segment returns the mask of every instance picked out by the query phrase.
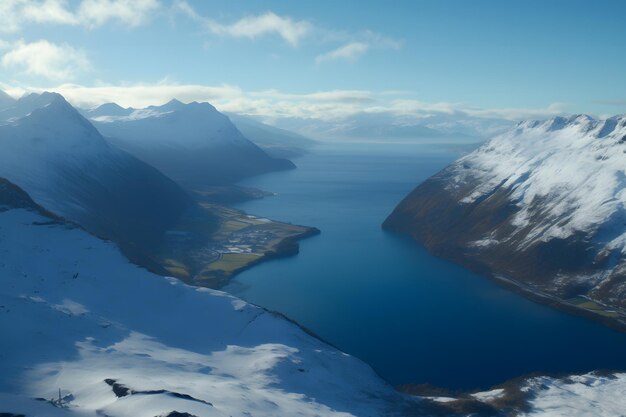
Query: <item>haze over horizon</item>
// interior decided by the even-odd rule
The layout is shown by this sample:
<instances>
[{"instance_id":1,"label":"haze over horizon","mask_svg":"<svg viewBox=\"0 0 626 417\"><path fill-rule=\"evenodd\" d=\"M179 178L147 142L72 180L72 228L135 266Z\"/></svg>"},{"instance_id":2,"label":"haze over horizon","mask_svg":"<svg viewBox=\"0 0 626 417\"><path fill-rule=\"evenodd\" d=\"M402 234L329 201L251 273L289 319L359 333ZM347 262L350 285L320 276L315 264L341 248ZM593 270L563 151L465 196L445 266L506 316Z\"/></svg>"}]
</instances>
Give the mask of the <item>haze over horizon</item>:
<instances>
[{"instance_id":1,"label":"haze over horizon","mask_svg":"<svg viewBox=\"0 0 626 417\"><path fill-rule=\"evenodd\" d=\"M476 2L467 3L443 1L396 2L392 8L377 2L327 2L325 6L273 1L240 2L175 0L96 0L80 1L50 0L35 2L8 0L0 4L0 88L17 97L27 92L58 91L75 105L87 107L108 102L137 107L164 103L175 97L184 102L209 101L220 110L252 115L270 122L278 119L339 120L367 114L382 123L401 121L407 123L440 116L513 120L577 113L605 116L626 112L622 69L625 59L619 52L626 30L619 20L626 5L616 0L591 9L584 1Z\"/></svg>"}]
</instances>

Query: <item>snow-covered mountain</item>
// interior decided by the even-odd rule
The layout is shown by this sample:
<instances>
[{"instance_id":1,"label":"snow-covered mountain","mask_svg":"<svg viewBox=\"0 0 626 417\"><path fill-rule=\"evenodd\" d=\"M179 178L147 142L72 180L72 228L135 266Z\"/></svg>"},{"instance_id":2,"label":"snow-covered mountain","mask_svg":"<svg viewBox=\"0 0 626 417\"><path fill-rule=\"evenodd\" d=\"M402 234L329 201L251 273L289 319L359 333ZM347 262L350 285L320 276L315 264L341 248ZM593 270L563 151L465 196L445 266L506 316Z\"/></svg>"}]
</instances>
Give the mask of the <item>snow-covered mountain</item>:
<instances>
[{"instance_id":1,"label":"snow-covered mountain","mask_svg":"<svg viewBox=\"0 0 626 417\"><path fill-rule=\"evenodd\" d=\"M308 334L292 322L221 292L188 286L175 279L160 277L129 263L111 242L104 242L79 229L50 218L23 191L4 180L0 180L0 371L0 415L24 414L30 417L82 416L141 417L169 416L262 416L396 416L418 415L419 401L396 392L362 362L331 347ZM47 400L57 400L57 409Z\"/></svg>"},{"instance_id":2,"label":"snow-covered mountain","mask_svg":"<svg viewBox=\"0 0 626 417\"><path fill-rule=\"evenodd\" d=\"M129 251L138 246L149 246L194 203L191 198L177 185L155 169L127 153L107 143L95 128L58 94L46 93L39 95L31 95L17 101L14 106L0 113L11 116L0 123L0 176L8 179L28 192L35 201L51 211L84 227L91 232L116 241Z\"/></svg>"},{"instance_id":3,"label":"snow-covered mountain","mask_svg":"<svg viewBox=\"0 0 626 417\"><path fill-rule=\"evenodd\" d=\"M568 308L577 308L598 314L601 319L625 322L626 295L626 117L620 116L598 121L584 114L567 118L558 117L543 121L522 122L512 129L494 138L475 151L454 163L416 188L395 210L385 222L386 227L411 234L435 252L495 276L535 294L559 301Z\"/></svg>"},{"instance_id":4,"label":"snow-covered mountain","mask_svg":"<svg viewBox=\"0 0 626 417\"><path fill-rule=\"evenodd\" d=\"M625 406L626 374L589 374L563 378L535 377L504 384L488 391L451 396L415 397L400 394L378 377L366 364L325 344L286 319L219 291L189 286L174 279L157 276L128 262L111 242L102 241L48 213L18 187L0 177L0 409L1 416L56 417L108 417L313 416L476 416L619 416Z\"/></svg>"},{"instance_id":5,"label":"snow-covered mountain","mask_svg":"<svg viewBox=\"0 0 626 417\"><path fill-rule=\"evenodd\" d=\"M112 143L154 166L176 181L190 188L231 183L248 176L278 170L295 168L289 160L272 158L243 135L224 114L220 113L211 104L194 102L186 104L173 100L161 106L152 106L141 109L124 109L114 104L106 104L84 113L108 139Z\"/></svg>"}]
</instances>

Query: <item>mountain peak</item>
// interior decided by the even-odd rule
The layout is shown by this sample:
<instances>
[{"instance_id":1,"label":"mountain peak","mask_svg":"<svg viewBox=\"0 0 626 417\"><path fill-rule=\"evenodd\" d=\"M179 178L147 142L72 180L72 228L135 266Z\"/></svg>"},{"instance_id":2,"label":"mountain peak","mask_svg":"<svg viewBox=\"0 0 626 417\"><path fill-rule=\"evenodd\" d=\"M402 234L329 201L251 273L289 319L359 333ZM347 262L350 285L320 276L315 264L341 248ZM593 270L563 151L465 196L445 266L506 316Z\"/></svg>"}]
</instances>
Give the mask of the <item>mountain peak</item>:
<instances>
[{"instance_id":1,"label":"mountain peak","mask_svg":"<svg viewBox=\"0 0 626 417\"><path fill-rule=\"evenodd\" d=\"M161 106L157 106L157 108L164 110L170 111L173 110L177 110L186 106L186 104L182 102L175 98L174 98Z\"/></svg>"},{"instance_id":2,"label":"mountain peak","mask_svg":"<svg viewBox=\"0 0 626 417\"><path fill-rule=\"evenodd\" d=\"M105 103L100 105L93 109L94 110L100 110L105 111L103 110L110 111L126 111L127 109L114 102L109 102L111 103Z\"/></svg>"},{"instance_id":3,"label":"mountain peak","mask_svg":"<svg viewBox=\"0 0 626 417\"><path fill-rule=\"evenodd\" d=\"M11 96L5 92L1 90L0 91L0 110L3 110L11 106L15 103L16 100Z\"/></svg>"},{"instance_id":4,"label":"mountain peak","mask_svg":"<svg viewBox=\"0 0 626 417\"><path fill-rule=\"evenodd\" d=\"M64 97L58 93L54 92L45 91L41 93L31 93L23 96L17 100L17 103L37 103L41 105L44 105L51 102L56 100L60 100L65 101Z\"/></svg>"},{"instance_id":5,"label":"mountain peak","mask_svg":"<svg viewBox=\"0 0 626 417\"><path fill-rule=\"evenodd\" d=\"M77 146L89 143L99 146L107 144L93 125L86 119L60 94L46 92L41 94L30 94L17 101L14 107L6 110L12 116L6 128L11 129L14 135L29 138L36 138L40 141L45 140L59 149L63 148L62 143L71 146Z\"/></svg>"},{"instance_id":6,"label":"mountain peak","mask_svg":"<svg viewBox=\"0 0 626 417\"><path fill-rule=\"evenodd\" d=\"M46 103L41 106L33 110L28 117L39 118L43 117L67 115L71 117L75 120L87 125L91 126L91 124L79 114L77 110L68 102L67 102L63 96L57 93L50 93L46 92L41 94L40 98Z\"/></svg>"},{"instance_id":7,"label":"mountain peak","mask_svg":"<svg viewBox=\"0 0 626 417\"><path fill-rule=\"evenodd\" d=\"M541 120L528 120L519 122L516 127L523 129L534 129L538 128L543 129L548 132L561 130L569 127L576 126L584 130L588 131L599 125L604 120L598 120L591 116L586 114L573 114L575 115L563 116L554 116L550 118Z\"/></svg>"}]
</instances>

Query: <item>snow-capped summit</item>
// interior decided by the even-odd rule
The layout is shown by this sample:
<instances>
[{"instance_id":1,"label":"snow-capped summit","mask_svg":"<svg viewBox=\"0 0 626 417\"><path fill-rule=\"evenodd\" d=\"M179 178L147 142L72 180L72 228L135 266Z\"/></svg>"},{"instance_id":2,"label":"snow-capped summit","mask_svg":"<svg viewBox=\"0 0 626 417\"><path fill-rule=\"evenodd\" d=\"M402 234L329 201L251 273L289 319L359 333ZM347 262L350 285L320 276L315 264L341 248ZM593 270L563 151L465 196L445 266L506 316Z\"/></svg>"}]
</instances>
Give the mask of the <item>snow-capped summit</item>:
<instances>
[{"instance_id":1,"label":"snow-capped summit","mask_svg":"<svg viewBox=\"0 0 626 417\"><path fill-rule=\"evenodd\" d=\"M87 119L82 116L59 94L45 93L40 95L31 95L19 100L7 111L20 116L11 118L0 125L0 175L21 187L38 203L55 213L79 224L95 234L115 240L122 246L152 242L193 203L188 195L172 181L150 166L107 142Z\"/></svg>"},{"instance_id":2,"label":"snow-capped summit","mask_svg":"<svg viewBox=\"0 0 626 417\"><path fill-rule=\"evenodd\" d=\"M9 130L13 127L14 132L9 135L13 137L21 135L38 138L38 147L48 145L59 152L67 151L68 147L72 148L92 146L103 147L108 147L108 145L94 126L66 101L61 95L45 93L30 101L28 105L34 107L25 117L13 119L7 123L5 130Z\"/></svg>"},{"instance_id":3,"label":"snow-capped summit","mask_svg":"<svg viewBox=\"0 0 626 417\"><path fill-rule=\"evenodd\" d=\"M13 101L9 106L0 110L0 124L4 124L12 121L18 118L26 116L36 109L41 108L55 101L66 101L60 94L46 91L40 94L35 93L31 93L23 96L17 100Z\"/></svg>"},{"instance_id":4,"label":"snow-capped summit","mask_svg":"<svg viewBox=\"0 0 626 417\"><path fill-rule=\"evenodd\" d=\"M182 102L175 98L173 98L168 102L163 105L159 106L150 106L147 108L152 108L161 110L162 111L172 111L179 110L185 107L185 103ZM208 103L203 103L210 106L215 110L213 106ZM197 102L192 102L194 103L189 103L192 104L197 104Z\"/></svg>"},{"instance_id":5,"label":"snow-capped summit","mask_svg":"<svg viewBox=\"0 0 626 417\"><path fill-rule=\"evenodd\" d=\"M106 103L92 109L86 110L83 112L91 118L96 118L100 116L107 116L111 117L126 116L133 112L133 108L125 108L115 103Z\"/></svg>"},{"instance_id":6,"label":"snow-capped summit","mask_svg":"<svg viewBox=\"0 0 626 417\"><path fill-rule=\"evenodd\" d=\"M626 116L618 116L599 121L585 114L568 117L557 117L542 121L522 122L512 129L494 138L475 151L459 160L418 187L399 205L385 223L387 227L411 233L438 253L506 277L572 304L579 304L580 297L586 297L602 305L587 304L592 309L613 310L611 317L621 317L626 307Z\"/></svg>"},{"instance_id":7,"label":"snow-capped summit","mask_svg":"<svg viewBox=\"0 0 626 417\"><path fill-rule=\"evenodd\" d=\"M230 183L247 176L295 167L290 161L270 157L261 149L242 135L229 118L215 109L211 104L204 102L194 102L186 104L174 99L161 106L151 106L141 109L121 109L111 104L104 105L85 113L109 141L156 167L175 180L191 188L201 188L206 185Z\"/></svg>"}]
</instances>

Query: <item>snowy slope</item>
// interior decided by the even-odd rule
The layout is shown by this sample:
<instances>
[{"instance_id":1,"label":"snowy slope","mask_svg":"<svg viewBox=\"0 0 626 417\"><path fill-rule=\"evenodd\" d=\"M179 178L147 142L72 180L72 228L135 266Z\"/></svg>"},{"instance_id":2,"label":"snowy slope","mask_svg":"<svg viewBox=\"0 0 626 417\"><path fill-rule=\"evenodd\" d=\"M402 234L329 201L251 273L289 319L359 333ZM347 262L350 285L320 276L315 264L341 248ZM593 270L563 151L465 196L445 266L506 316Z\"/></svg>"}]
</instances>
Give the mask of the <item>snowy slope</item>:
<instances>
[{"instance_id":1,"label":"snowy slope","mask_svg":"<svg viewBox=\"0 0 626 417\"><path fill-rule=\"evenodd\" d=\"M528 393L531 399L529 403L531 409L526 413L522 413L524 417L610 417L623 417L626 412L626 374L622 373L600 375L591 373L563 378L539 377L530 379L522 389Z\"/></svg>"},{"instance_id":2,"label":"snowy slope","mask_svg":"<svg viewBox=\"0 0 626 417\"><path fill-rule=\"evenodd\" d=\"M112 243L101 241L79 229L51 218L20 189L0 178L0 335L0 412L39 417L79 416L142 417L168 416L173 411L199 416L424 416L463 415L518 415L538 417L583 416L619 417L626 408L626 374L589 374L562 378L534 377L485 392L469 394L464 399L435 397L430 401L401 395L379 379L368 366L310 336L289 321L221 292L184 285L178 280L156 276L129 263ZM52 405L61 392L61 407Z\"/></svg>"},{"instance_id":3,"label":"snowy slope","mask_svg":"<svg viewBox=\"0 0 626 417\"><path fill-rule=\"evenodd\" d=\"M581 114L568 118L559 117L543 121L524 122L491 140L477 150L459 160L421 185L403 201L385 223L386 227L410 233L441 254L513 279L540 291L569 301L584 296L606 306L594 306L605 310L626 309L626 117L615 117L600 121ZM614 316L624 312L610 312Z\"/></svg>"},{"instance_id":4,"label":"snowy slope","mask_svg":"<svg viewBox=\"0 0 626 417\"><path fill-rule=\"evenodd\" d=\"M459 414L476 416L537 417L623 417L626 409L626 373L591 372L586 374L556 377L542 376L529 377L510 381L488 391L465 394L449 397L427 397L449 409L453 415L455 410L464 410Z\"/></svg>"},{"instance_id":5,"label":"snowy slope","mask_svg":"<svg viewBox=\"0 0 626 417\"><path fill-rule=\"evenodd\" d=\"M161 417L174 410L198 416L357 416L414 415L411 409L420 401L398 394L361 361L342 353L307 334L289 321L218 291L184 285L178 280L156 276L129 263L112 243L103 242L79 229L50 221L33 206L24 208L23 197L9 199L9 204L0 209L0 413L26 413L29 417L81 415L80 416ZM62 403L67 409L58 409L43 400L57 399L61 389ZM17 201L20 208L11 208L10 201Z\"/></svg>"},{"instance_id":6,"label":"snowy slope","mask_svg":"<svg viewBox=\"0 0 626 417\"><path fill-rule=\"evenodd\" d=\"M621 217L626 203L625 177L626 163L626 118L614 118L601 121L582 115L568 119L557 118L542 122L528 122L518 125L516 129L497 137L475 152L460 160L456 167L457 176L449 186L454 189L468 183L470 178L479 183L460 202L470 204L491 193L499 187L511 189L510 200L520 208L511 219L512 230L508 236L525 233L518 249L522 250L529 245L554 239L567 239L580 231L591 237L598 235L598 229L616 217ZM597 236L609 251L615 249L626 253L626 228L613 228L614 236ZM540 207L532 203L542 201Z\"/></svg>"},{"instance_id":7,"label":"snowy slope","mask_svg":"<svg viewBox=\"0 0 626 417\"><path fill-rule=\"evenodd\" d=\"M27 191L35 201L55 213L79 224L96 234L130 246L153 242L193 204L189 196L172 181L147 164L107 143L95 128L58 94L46 93L38 96L28 96L26 102L19 100L11 111L15 114L27 112L23 117L12 118L0 125L0 174ZM41 106L32 110L33 102Z\"/></svg>"},{"instance_id":8,"label":"snowy slope","mask_svg":"<svg viewBox=\"0 0 626 417\"><path fill-rule=\"evenodd\" d=\"M231 122L228 117L217 111L211 104L194 102L186 104L173 100L161 106L152 106L142 109L124 109L114 104L106 104L84 113L109 140L116 145L154 166L173 179L190 187L231 183L247 176L295 167L290 161L272 158L245 137L241 133Z\"/></svg>"}]
</instances>

